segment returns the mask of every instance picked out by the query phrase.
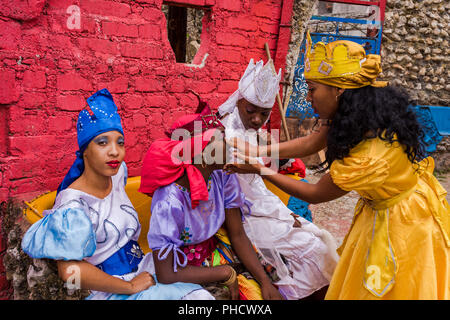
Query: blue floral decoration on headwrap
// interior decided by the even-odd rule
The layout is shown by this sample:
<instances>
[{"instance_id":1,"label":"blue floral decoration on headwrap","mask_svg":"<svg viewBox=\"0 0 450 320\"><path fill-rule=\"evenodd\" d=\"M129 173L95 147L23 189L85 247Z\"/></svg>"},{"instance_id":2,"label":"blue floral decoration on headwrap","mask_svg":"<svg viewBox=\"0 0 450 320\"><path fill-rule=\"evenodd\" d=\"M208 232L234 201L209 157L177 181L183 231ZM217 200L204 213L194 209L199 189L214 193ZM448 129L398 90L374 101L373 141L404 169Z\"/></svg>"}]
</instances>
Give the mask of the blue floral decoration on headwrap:
<instances>
[{"instance_id":1,"label":"blue floral decoration on headwrap","mask_svg":"<svg viewBox=\"0 0 450 320\"><path fill-rule=\"evenodd\" d=\"M98 91L88 98L87 101L92 113L85 109L80 112L77 123L77 138L79 149L76 153L76 159L58 188L57 193L65 189L79 177L80 177L84 170L83 153L92 139L102 133L110 131L119 131L123 136L123 131L121 123L121 119L117 111L117 107L114 102L113 97L107 89L103 89Z\"/></svg>"}]
</instances>

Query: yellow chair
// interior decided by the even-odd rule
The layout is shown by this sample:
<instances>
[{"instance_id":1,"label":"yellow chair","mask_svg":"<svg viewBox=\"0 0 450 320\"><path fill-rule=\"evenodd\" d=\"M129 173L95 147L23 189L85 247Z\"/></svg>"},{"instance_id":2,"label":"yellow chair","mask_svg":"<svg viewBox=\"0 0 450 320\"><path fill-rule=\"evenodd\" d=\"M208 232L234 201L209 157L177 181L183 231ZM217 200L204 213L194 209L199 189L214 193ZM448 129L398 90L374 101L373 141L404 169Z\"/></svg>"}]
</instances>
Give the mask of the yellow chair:
<instances>
[{"instance_id":1,"label":"yellow chair","mask_svg":"<svg viewBox=\"0 0 450 320\"><path fill-rule=\"evenodd\" d=\"M151 204L152 198L138 191L140 184L141 176L128 178L125 190L129 198L138 214L138 217L141 224L141 231L138 242L144 252L147 253L151 251L148 244L147 239L151 214ZM24 210L24 214L27 220L32 224L39 220L43 217L42 212L52 208L56 197L56 190L39 196L30 202L24 202L27 206ZM290 196L278 188L271 183L264 180L268 189L278 196L282 201L286 206ZM298 180L301 178L297 175L293 175L289 174L290 177Z\"/></svg>"}]
</instances>

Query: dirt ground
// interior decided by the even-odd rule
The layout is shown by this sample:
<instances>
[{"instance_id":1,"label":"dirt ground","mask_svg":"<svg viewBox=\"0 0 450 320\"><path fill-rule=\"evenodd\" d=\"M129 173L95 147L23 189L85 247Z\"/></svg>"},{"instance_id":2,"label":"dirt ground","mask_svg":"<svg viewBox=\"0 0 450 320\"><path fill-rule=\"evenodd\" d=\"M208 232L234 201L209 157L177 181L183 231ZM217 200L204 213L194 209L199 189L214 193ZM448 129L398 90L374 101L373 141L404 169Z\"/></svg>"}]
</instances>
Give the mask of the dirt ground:
<instances>
[{"instance_id":1,"label":"dirt ground","mask_svg":"<svg viewBox=\"0 0 450 320\"><path fill-rule=\"evenodd\" d=\"M341 244L351 225L355 205L359 198L359 195L353 191L343 197L325 203L317 204L310 204L310 209L312 213L313 221L315 224L329 231L336 239L339 245ZM450 189L450 172L443 174L437 174L436 176L438 180L448 192ZM307 170L306 175L306 179L311 183L316 183L322 175L316 175L312 170ZM447 201L450 201L450 197L447 192Z\"/></svg>"}]
</instances>

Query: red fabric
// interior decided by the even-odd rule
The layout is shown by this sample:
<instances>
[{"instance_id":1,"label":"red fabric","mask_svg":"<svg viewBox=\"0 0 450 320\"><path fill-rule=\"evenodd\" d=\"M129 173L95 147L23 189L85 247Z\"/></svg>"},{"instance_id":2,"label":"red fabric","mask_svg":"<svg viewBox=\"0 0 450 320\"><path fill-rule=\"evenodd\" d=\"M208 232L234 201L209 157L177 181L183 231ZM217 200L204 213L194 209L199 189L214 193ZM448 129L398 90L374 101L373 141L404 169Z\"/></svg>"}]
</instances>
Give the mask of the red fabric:
<instances>
[{"instance_id":1,"label":"red fabric","mask_svg":"<svg viewBox=\"0 0 450 320\"><path fill-rule=\"evenodd\" d=\"M197 266L201 266L205 259L211 255L216 248L217 240L215 236L214 236L198 244L190 245L183 246L183 251L186 255L188 259L188 265Z\"/></svg>"},{"instance_id":2,"label":"red fabric","mask_svg":"<svg viewBox=\"0 0 450 320\"><path fill-rule=\"evenodd\" d=\"M306 169L305 165L301 159L297 158L296 158L294 162L287 168L279 171L280 174L288 174L299 173L299 175L302 179L303 178L306 176Z\"/></svg>"},{"instance_id":3,"label":"red fabric","mask_svg":"<svg viewBox=\"0 0 450 320\"><path fill-rule=\"evenodd\" d=\"M182 141L177 141L166 138L155 140L147 152L143 162L139 192L145 193L151 196L159 187L167 185L175 181L179 178L186 172L190 185L191 201L192 209L198 205L200 200L207 201L209 196L206 183L201 173L192 163L192 159L203 151L213 136L217 129L209 129L201 134ZM182 150L187 150L190 148L191 156L188 160L183 154ZM182 156L183 161L174 158L174 154ZM194 144L198 144L196 149ZM198 148L201 144L201 149Z\"/></svg>"},{"instance_id":4,"label":"red fabric","mask_svg":"<svg viewBox=\"0 0 450 320\"><path fill-rule=\"evenodd\" d=\"M247 298L241 290L239 290L239 300L249 300Z\"/></svg>"},{"instance_id":5,"label":"red fabric","mask_svg":"<svg viewBox=\"0 0 450 320\"><path fill-rule=\"evenodd\" d=\"M204 100L199 99L199 104L195 114L187 115L181 117L176 121L172 125L166 134L169 138L164 138L154 141L147 152L143 162L139 192L145 193L152 196L156 189L174 182L186 172L190 185L191 201L192 209L198 205L200 200L207 201L209 196L206 183L201 173L192 163L192 161L196 155L201 154L216 132L217 128L224 128L220 122ZM177 140L171 140L172 133L177 129L186 129L190 134L191 138L181 137ZM190 156L182 154L184 150L190 150ZM198 134L194 129L202 129Z\"/></svg>"},{"instance_id":6,"label":"red fabric","mask_svg":"<svg viewBox=\"0 0 450 320\"><path fill-rule=\"evenodd\" d=\"M213 128L224 128L223 124L220 121L216 115L211 110L208 104L204 101L200 99L197 109L195 114L186 115L181 117L173 123L169 130L166 131L166 134L170 139L173 132L177 129L186 129L189 133L194 134L194 130L196 129L195 124L202 128L201 129L202 132ZM197 124L202 124L200 126Z\"/></svg>"}]
</instances>

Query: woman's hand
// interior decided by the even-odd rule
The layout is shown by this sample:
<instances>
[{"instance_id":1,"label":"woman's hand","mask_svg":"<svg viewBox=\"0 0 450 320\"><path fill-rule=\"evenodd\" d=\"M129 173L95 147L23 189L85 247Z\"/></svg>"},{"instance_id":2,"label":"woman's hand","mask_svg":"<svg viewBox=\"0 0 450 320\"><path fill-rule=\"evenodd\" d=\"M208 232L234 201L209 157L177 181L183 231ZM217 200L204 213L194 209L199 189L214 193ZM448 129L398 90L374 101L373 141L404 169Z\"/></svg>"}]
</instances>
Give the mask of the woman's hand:
<instances>
[{"instance_id":1,"label":"woman's hand","mask_svg":"<svg viewBox=\"0 0 450 320\"><path fill-rule=\"evenodd\" d=\"M226 139L228 145L231 145L234 149L238 149L233 152L233 156L238 160L225 164L224 169L226 172L231 173L255 174L264 175L277 173L258 162L260 161L256 157L262 156L261 151L262 147L254 146L238 138L232 138L230 139Z\"/></svg>"},{"instance_id":2,"label":"woman's hand","mask_svg":"<svg viewBox=\"0 0 450 320\"><path fill-rule=\"evenodd\" d=\"M131 280L129 281L130 285L130 294L134 294L142 291L147 289L152 286L155 285L155 281L153 277L147 272L142 272L135 277Z\"/></svg>"},{"instance_id":3,"label":"woman's hand","mask_svg":"<svg viewBox=\"0 0 450 320\"><path fill-rule=\"evenodd\" d=\"M264 166L260 164L245 164L233 163L229 163L224 166L224 170L228 173L233 173L254 174L260 174L261 170L262 166L263 168Z\"/></svg>"},{"instance_id":4,"label":"woman's hand","mask_svg":"<svg viewBox=\"0 0 450 320\"><path fill-rule=\"evenodd\" d=\"M229 290L230 290L231 300L239 300L239 291L238 280L236 277L236 279L232 285L228 286Z\"/></svg>"},{"instance_id":5,"label":"woman's hand","mask_svg":"<svg viewBox=\"0 0 450 320\"><path fill-rule=\"evenodd\" d=\"M234 162L225 164L223 168L227 173L240 173L247 174L270 175L278 173L260 163L257 159L249 156L244 155L238 151L233 154L236 158L243 160L245 163L240 163L236 161Z\"/></svg>"},{"instance_id":6,"label":"woman's hand","mask_svg":"<svg viewBox=\"0 0 450 320\"><path fill-rule=\"evenodd\" d=\"M120 294L125 294L130 295L145 290L156 283L153 278L148 272L143 272L135 277L130 282L108 274L86 261L75 261L71 260L67 261L61 260L57 260L58 274L64 282L71 281L70 278L74 275L73 270L79 272L80 278L80 284L82 289L92 290Z\"/></svg>"},{"instance_id":7,"label":"woman's hand","mask_svg":"<svg viewBox=\"0 0 450 320\"><path fill-rule=\"evenodd\" d=\"M231 300L238 300L239 298L239 288L237 274L233 267L229 265L224 265L221 270L225 270L225 269L229 270L229 273L226 273L226 277L225 281L221 282L221 284L228 288L230 292Z\"/></svg>"},{"instance_id":8,"label":"woman's hand","mask_svg":"<svg viewBox=\"0 0 450 320\"><path fill-rule=\"evenodd\" d=\"M257 159L248 155L241 154L238 150L232 153L234 157L242 161L233 161L235 162L225 164L224 169L226 172L231 173L261 174L261 169L266 167L260 163Z\"/></svg>"},{"instance_id":9,"label":"woman's hand","mask_svg":"<svg viewBox=\"0 0 450 320\"><path fill-rule=\"evenodd\" d=\"M294 219L294 222L293 227L301 228L302 226L301 222L298 219L297 221L298 216L299 218L300 216L294 213L291 213L291 217L292 215Z\"/></svg>"},{"instance_id":10,"label":"woman's hand","mask_svg":"<svg viewBox=\"0 0 450 320\"><path fill-rule=\"evenodd\" d=\"M253 157L258 157L262 154L259 146L255 146L237 137L234 137L229 139L225 139L227 145L237 150L241 153L248 156Z\"/></svg>"},{"instance_id":11,"label":"woman's hand","mask_svg":"<svg viewBox=\"0 0 450 320\"><path fill-rule=\"evenodd\" d=\"M264 300L284 300L284 298L278 290L279 289L276 289L272 283L265 283L261 285L262 296Z\"/></svg>"}]
</instances>

